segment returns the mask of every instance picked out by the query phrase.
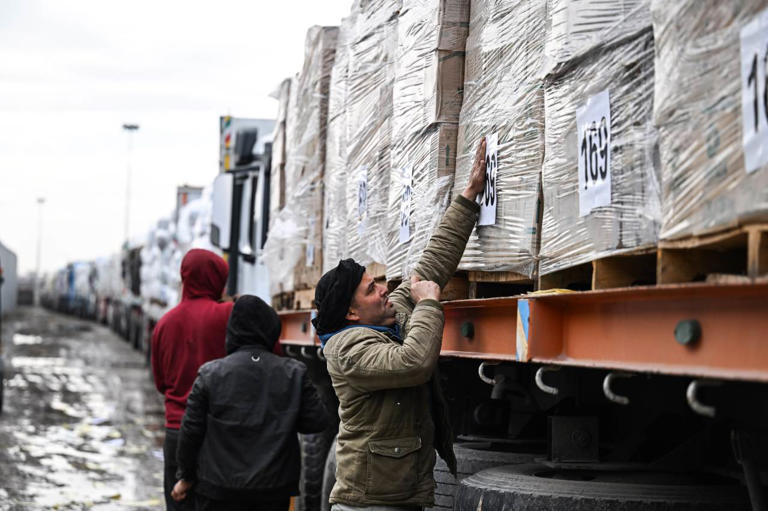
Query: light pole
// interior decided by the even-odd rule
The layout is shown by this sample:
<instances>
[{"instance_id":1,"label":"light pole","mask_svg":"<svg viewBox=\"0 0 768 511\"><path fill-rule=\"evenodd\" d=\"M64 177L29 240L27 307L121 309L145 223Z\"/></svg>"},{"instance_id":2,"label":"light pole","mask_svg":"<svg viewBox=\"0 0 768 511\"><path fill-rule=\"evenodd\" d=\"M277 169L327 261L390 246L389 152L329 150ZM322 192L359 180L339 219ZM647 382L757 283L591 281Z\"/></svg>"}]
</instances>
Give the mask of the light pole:
<instances>
[{"instance_id":1,"label":"light pole","mask_svg":"<svg viewBox=\"0 0 768 511\"><path fill-rule=\"evenodd\" d=\"M37 241L36 254L36 265L35 276L34 299L34 304L39 307L40 304L40 299L41 283L40 279L41 259L42 235L42 212L45 201L45 197L37 197L38 211Z\"/></svg>"},{"instance_id":2,"label":"light pole","mask_svg":"<svg viewBox=\"0 0 768 511\"><path fill-rule=\"evenodd\" d=\"M129 234L130 203L131 185L131 166L132 144L133 135L139 128L139 124L132 124L126 123L122 125L122 129L127 132L128 138L127 164L125 211L124 238L126 244L128 242Z\"/></svg>"}]
</instances>

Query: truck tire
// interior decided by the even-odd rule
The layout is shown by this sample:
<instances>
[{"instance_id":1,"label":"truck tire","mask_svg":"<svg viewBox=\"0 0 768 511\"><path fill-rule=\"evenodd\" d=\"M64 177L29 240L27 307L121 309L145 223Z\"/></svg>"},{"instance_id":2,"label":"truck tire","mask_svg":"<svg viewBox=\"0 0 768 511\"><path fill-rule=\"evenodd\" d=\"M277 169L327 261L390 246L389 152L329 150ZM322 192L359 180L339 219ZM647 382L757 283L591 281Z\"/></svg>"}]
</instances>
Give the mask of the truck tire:
<instances>
[{"instance_id":1,"label":"truck tire","mask_svg":"<svg viewBox=\"0 0 768 511\"><path fill-rule=\"evenodd\" d=\"M454 501L459 481L475 473L485 469L505 465L512 465L532 462L535 455L529 452L512 452L501 450L500 446L487 442L463 442L454 444L454 451L457 461L457 478L453 477L444 461L438 456L434 471L434 476L436 484L435 493L435 505L427 510L444 511L452 510L454 506Z\"/></svg>"},{"instance_id":2,"label":"truck tire","mask_svg":"<svg viewBox=\"0 0 768 511\"><path fill-rule=\"evenodd\" d=\"M336 431L329 429L323 432L315 434L299 434L301 453L301 472L299 486L300 494L296 499L295 511L320 511L325 464L329 447Z\"/></svg>"},{"instance_id":3,"label":"truck tire","mask_svg":"<svg viewBox=\"0 0 768 511\"><path fill-rule=\"evenodd\" d=\"M585 511L589 510L612 511L705 511L750 510L746 489L726 479L705 475L643 471L607 471L583 469L573 470L554 469L546 465L534 464L500 466L485 470L468 477L461 482L456 497L455 511L478 511L502 509L545 509L549 511Z\"/></svg>"},{"instance_id":4,"label":"truck tire","mask_svg":"<svg viewBox=\"0 0 768 511\"><path fill-rule=\"evenodd\" d=\"M336 481L336 437L335 435L328 450L323 474L322 491L320 505L320 511L330 511L331 507L329 500L331 492Z\"/></svg>"}]
</instances>

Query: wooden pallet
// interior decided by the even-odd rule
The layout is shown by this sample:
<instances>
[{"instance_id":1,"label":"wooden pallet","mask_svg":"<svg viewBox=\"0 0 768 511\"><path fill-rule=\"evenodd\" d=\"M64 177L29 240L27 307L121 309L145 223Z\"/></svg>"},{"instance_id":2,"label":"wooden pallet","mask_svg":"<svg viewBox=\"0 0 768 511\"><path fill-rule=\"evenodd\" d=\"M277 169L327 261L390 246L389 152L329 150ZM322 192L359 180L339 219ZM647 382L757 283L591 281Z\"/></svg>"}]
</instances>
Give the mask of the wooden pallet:
<instances>
[{"instance_id":1,"label":"wooden pallet","mask_svg":"<svg viewBox=\"0 0 768 511\"><path fill-rule=\"evenodd\" d=\"M657 266L657 279L659 283L680 283L705 281L716 283L741 281L746 282L753 282L764 277L768 272L768 224L757 224L734 228L708 235L690 237L686 239L660 242Z\"/></svg>"},{"instance_id":2,"label":"wooden pallet","mask_svg":"<svg viewBox=\"0 0 768 511\"><path fill-rule=\"evenodd\" d=\"M507 271L490 272L486 271L469 271L466 275L468 283L468 298L489 298L507 296L512 296L525 293L534 290L535 279L515 272Z\"/></svg>"},{"instance_id":3,"label":"wooden pallet","mask_svg":"<svg viewBox=\"0 0 768 511\"><path fill-rule=\"evenodd\" d=\"M643 285L652 285L656 284L657 252L656 247L647 247L628 251L620 254L601 258L585 263L562 269L539 277L538 286L539 290L556 289L569 289L577 291L594 290Z\"/></svg>"}]
</instances>

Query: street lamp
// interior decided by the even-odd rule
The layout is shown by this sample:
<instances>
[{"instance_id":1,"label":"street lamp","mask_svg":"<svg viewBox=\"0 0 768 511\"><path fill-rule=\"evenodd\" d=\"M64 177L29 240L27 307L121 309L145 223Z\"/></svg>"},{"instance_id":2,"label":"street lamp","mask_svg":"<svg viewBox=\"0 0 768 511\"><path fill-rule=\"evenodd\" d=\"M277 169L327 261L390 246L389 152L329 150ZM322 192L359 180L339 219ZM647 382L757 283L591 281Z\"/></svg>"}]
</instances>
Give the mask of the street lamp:
<instances>
[{"instance_id":1,"label":"street lamp","mask_svg":"<svg viewBox=\"0 0 768 511\"><path fill-rule=\"evenodd\" d=\"M123 123L122 128L128 135L127 166L126 189L125 212L124 238L126 243L128 242L129 234L130 197L131 179L131 158L133 133L139 130L139 125L135 124Z\"/></svg>"},{"instance_id":2,"label":"street lamp","mask_svg":"<svg viewBox=\"0 0 768 511\"><path fill-rule=\"evenodd\" d=\"M45 201L45 197L37 197L38 211L38 221L37 236L36 259L35 281L34 296L34 304L39 307L40 301L41 282L40 279L41 257L42 235L42 211Z\"/></svg>"}]
</instances>

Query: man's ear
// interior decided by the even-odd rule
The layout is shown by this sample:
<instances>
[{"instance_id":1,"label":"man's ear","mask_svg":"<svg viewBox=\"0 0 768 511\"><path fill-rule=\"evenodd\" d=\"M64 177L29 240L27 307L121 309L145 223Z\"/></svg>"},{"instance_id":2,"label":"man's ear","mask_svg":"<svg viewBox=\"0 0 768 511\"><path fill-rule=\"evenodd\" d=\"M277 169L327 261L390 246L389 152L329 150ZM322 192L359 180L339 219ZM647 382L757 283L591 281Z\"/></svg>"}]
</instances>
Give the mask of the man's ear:
<instances>
[{"instance_id":1,"label":"man's ear","mask_svg":"<svg viewBox=\"0 0 768 511\"><path fill-rule=\"evenodd\" d=\"M345 314L345 319L348 321L359 321L359 318L360 319L358 315L353 309L349 309L346 315Z\"/></svg>"}]
</instances>

